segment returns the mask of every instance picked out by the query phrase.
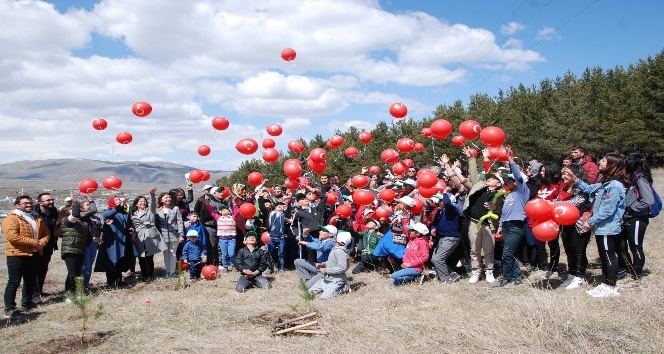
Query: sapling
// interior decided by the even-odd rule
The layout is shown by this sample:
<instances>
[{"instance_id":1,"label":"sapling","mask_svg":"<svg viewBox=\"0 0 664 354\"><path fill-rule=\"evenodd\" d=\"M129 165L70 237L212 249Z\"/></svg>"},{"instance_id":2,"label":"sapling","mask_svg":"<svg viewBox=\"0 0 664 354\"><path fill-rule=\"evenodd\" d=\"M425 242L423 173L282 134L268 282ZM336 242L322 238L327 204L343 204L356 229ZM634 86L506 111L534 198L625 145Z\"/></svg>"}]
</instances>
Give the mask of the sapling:
<instances>
[{"instance_id":1,"label":"sapling","mask_svg":"<svg viewBox=\"0 0 664 354\"><path fill-rule=\"evenodd\" d=\"M77 317L82 319L81 334L81 343L85 343L85 335L88 328L89 321L97 319L104 314L104 310L102 302L98 302L96 308L93 312L89 310L91 303L101 294L97 291L86 293L83 283L84 282L83 277L77 277L75 280L75 292L70 290L65 293L65 295L78 310L78 315Z\"/></svg>"}]
</instances>

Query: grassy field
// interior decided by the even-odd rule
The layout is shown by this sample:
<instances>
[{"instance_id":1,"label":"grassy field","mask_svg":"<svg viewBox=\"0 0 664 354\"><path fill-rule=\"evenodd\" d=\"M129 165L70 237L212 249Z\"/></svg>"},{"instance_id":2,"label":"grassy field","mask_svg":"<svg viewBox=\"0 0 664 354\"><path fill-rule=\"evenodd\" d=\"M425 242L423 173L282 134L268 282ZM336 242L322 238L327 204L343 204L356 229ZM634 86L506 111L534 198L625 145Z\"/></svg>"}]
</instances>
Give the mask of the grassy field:
<instances>
[{"instance_id":1,"label":"grassy field","mask_svg":"<svg viewBox=\"0 0 664 354\"><path fill-rule=\"evenodd\" d=\"M273 290L268 291L253 289L241 295L234 292L237 273L221 275L218 280L197 282L182 290L174 290L176 281L172 279L161 279L151 284L138 284L128 289L103 290L99 299L109 313L92 324L89 347L74 346L73 336L79 334L80 322L72 305L63 303L62 290L66 271L58 253L54 254L45 290L56 294L46 299L46 303L20 321L0 321L0 352L15 353L76 352L105 353L158 351L163 353L210 352L218 348L225 352L304 353L552 353L664 353L664 299L664 256L664 216L651 220L645 239L647 277L643 278L639 286L621 289L622 298L593 299L580 289L571 291L557 288L561 280L538 282L526 280L524 285L514 290L492 289L484 282L472 285L465 280L447 286L435 282L391 288L386 278L374 272L352 276L353 293L327 301L315 300L311 307L320 314L319 322L329 336L302 336L276 337L271 335L272 326L280 316L293 316L293 305L306 312L298 291L297 275L292 271L272 277ZM595 277L600 273L595 244L592 240L588 250L591 263L589 272ZM655 173L656 189L664 195L664 170ZM6 283L6 263L0 264L0 286ZM93 283L104 284L103 273L93 275ZM4 238L0 250L4 255Z\"/></svg>"}]
</instances>

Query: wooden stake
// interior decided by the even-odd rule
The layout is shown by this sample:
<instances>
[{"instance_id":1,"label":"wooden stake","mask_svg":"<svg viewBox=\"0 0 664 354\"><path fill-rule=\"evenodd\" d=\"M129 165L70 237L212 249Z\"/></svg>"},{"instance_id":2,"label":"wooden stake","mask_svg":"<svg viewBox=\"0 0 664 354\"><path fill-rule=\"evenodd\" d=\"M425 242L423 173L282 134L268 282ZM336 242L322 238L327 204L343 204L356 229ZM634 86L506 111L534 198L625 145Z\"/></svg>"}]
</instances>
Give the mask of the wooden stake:
<instances>
[{"instance_id":1,"label":"wooden stake","mask_svg":"<svg viewBox=\"0 0 664 354\"><path fill-rule=\"evenodd\" d=\"M304 319L312 317L316 315L318 313L314 312L311 312L311 313L301 316L285 321L285 322L278 323L273 327L278 327L294 322Z\"/></svg>"},{"instance_id":2,"label":"wooden stake","mask_svg":"<svg viewBox=\"0 0 664 354\"><path fill-rule=\"evenodd\" d=\"M299 329L294 331L293 332L293 333L302 334L311 334L324 335L328 335L328 331L310 330L303 329Z\"/></svg>"},{"instance_id":3,"label":"wooden stake","mask_svg":"<svg viewBox=\"0 0 664 354\"><path fill-rule=\"evenodd\" d=\"M275 332L272 334L277 335L292 332L298 329L318 324L317 323L317 321L313 321L303 324L299 325L289 328Z\"/></svg>"}]
</instances>

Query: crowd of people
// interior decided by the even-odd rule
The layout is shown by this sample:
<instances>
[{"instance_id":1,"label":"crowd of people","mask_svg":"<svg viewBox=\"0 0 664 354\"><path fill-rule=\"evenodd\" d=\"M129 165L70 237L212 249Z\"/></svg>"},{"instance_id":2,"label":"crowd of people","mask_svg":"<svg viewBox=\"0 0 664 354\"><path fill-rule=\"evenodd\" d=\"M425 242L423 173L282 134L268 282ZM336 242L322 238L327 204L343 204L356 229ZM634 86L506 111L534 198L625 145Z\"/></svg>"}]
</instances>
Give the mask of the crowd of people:
<instances>
[{"instance_id":1,"label":"crowd of people","mask_svg":"<svg viewBox=\"0 0 664 354\"><path fill-rule=\"evenodd\" d=\"M652 188L651 170L640 152L607 152L595 163L582 147L575 147L568 158L560 162L532 160L518 165L508 147L506 163L491 160L487 149L476 159L471 148L462 149L464 158L453 161L445 155L427 168L445 183L435 195L425 199L417 189L419 168L412 163L404 174L371 174L368 188L377 195L373 203L359 205L353 198L354 185L350 177L342 184L338 176L321 174L318 181L301 184L295 191L278 184L268 187L268 179L251 191L239 182L230 189L209 185L203 186L203 194L194 200L192 185L157 194L157 187L131 201L118 195L111 197L101 211L90 196L70 196L68 204L58 210L50 193L15 198L15 209L2 222L6 242L8 277L4 295L5 316L17 315L16 295L22 280L21 308L28 312L45 293L43 288L52 255L58 248L67 268L64 291L75 291L75 279L80 276L88 290L92 272L105 272L107 287L124 288L126 275L136 274L139 282L151 282L156 278L154 256L163 255L165 278L171 278L186 263L192 282L200 278L203 265L213 265L222 273L238 273L236 291L242 292L251 287L271 288L266 273L282 273L293 268L310 291L326 299L349 292L348 269L353 274L375 271L388 275L392 285L433 280L447 285L465 278L473 285L485 280L491 287L509 289L521 286L525 277L548 278L560 276L562 289L587 288L588 244L594 235L601 260L602 274L598 285L586 290L593 297L619 297L618 282L637 282L645 273L644 235L653 211L661 202ZM556 239L544 242L534 237L532 230L538 221L527 218L526 204L534 199L568 203L578 207L580 217L575 225L562 226ZM239 207L247 202L258 206L254 217L243 216ZM567 272L560 270L560 239L567 258ZM378 198L384 189L394 190L394 198ZM335 210L345 203L352 214L340 215ZM367 175L368 169L357 172Z\"/></svg>"}]
</instances>

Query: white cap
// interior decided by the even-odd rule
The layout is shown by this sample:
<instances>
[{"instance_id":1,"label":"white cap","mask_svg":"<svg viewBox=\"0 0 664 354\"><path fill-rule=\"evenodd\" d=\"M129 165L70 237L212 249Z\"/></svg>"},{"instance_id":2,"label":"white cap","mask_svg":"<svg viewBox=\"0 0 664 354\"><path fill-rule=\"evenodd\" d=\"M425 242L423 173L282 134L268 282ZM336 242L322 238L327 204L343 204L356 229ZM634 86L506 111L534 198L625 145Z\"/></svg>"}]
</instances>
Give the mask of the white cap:
<instances>
[{"instance_id":1,"label":"white cap","mask_svg":"<svg viewBox=\"0 0 664 354\"><path fill-rule=\"evenodd\" d=\"M199 237L199 235L197 231L195 230L189 230L186 235L188 237Z\"/></svg>"},{"instance_id":2,"label":"white cap","mask_svg":"<svg viewBox=\"0 0 664 354\"><path fill-rule=\"evenodd\" d=\"M333 237L337 235L338 231L338 230L335 226L331 225L324 225L326 226L322 226L321 229L330 233Z\"/></svg>"},{"instance_id":3,"label":"white cap","mask_svg":"<svg viewBox=\"0 0 664 354\"><path fill-rule=\"evenodd\" d=\"M221 188L214 186L216 187L212 187L210 190L210 194L213 194L219 191L220 191Z\"/></svg>"},{"instance_id":4,"label":"white cap","mask_svg":"<svg viewBox=\"0 0 664 354\"><path fill-rule=\"evenodd\" d=\"M404 184L411 185L409 186L416 187L416 181L412 179L409 178L402 182Z\"/></svg>"},{"instance_id":5,"label":"white cap","mask_svg":"<svg viewBox=\"0 0 664 354\"><path fill-rule=\"evenodd\" d=\"M68 202L72 201L72 198L71 197L67 197L63 200L66 202Z\"/></svg>"},{"instance_id":6,"label":"white cap","mask_svg":"<svg viewBox=\"0 0 664 354\"><path fill-rule=\"evenodd\" d=\"M208 184L206 185L201 189L204 190L205 190L213 188L213 186Z\"/></svg>"},{"instance_id":7,"label":"white cap","mask_svg":"<svg viewBox=\"0 0 664 354\"><path fill-rule=\"evenodd\" d=\"M429 232L427 226L422 223L413 223L408 226L408 229L417 231L421 234L423 235L427 235Z\"/></svg>"},{"instance_id":8,"label":"white cap","mask_svg":"<svg viewBox=\"0 0 664 354\"><path fill-rule=\"evenodd\" d=\"M404 197L396 199L395 200L396 202L405 204L410 207L415 206L415 201L412 197L408 196L404 196Z\"/></svg>"},{"instance_id":9,"label":"white cap","mask_svg":"<svg viewBox=\"0 0 664 354\"><path fill-rule=\"evenodd\" d=\"M344 246L350 245L351 241L352 241L352 237L350 233L345 231L342 231L341 233L340 231L336 237L336 242Z\"/></svg>"}]
</instances>

